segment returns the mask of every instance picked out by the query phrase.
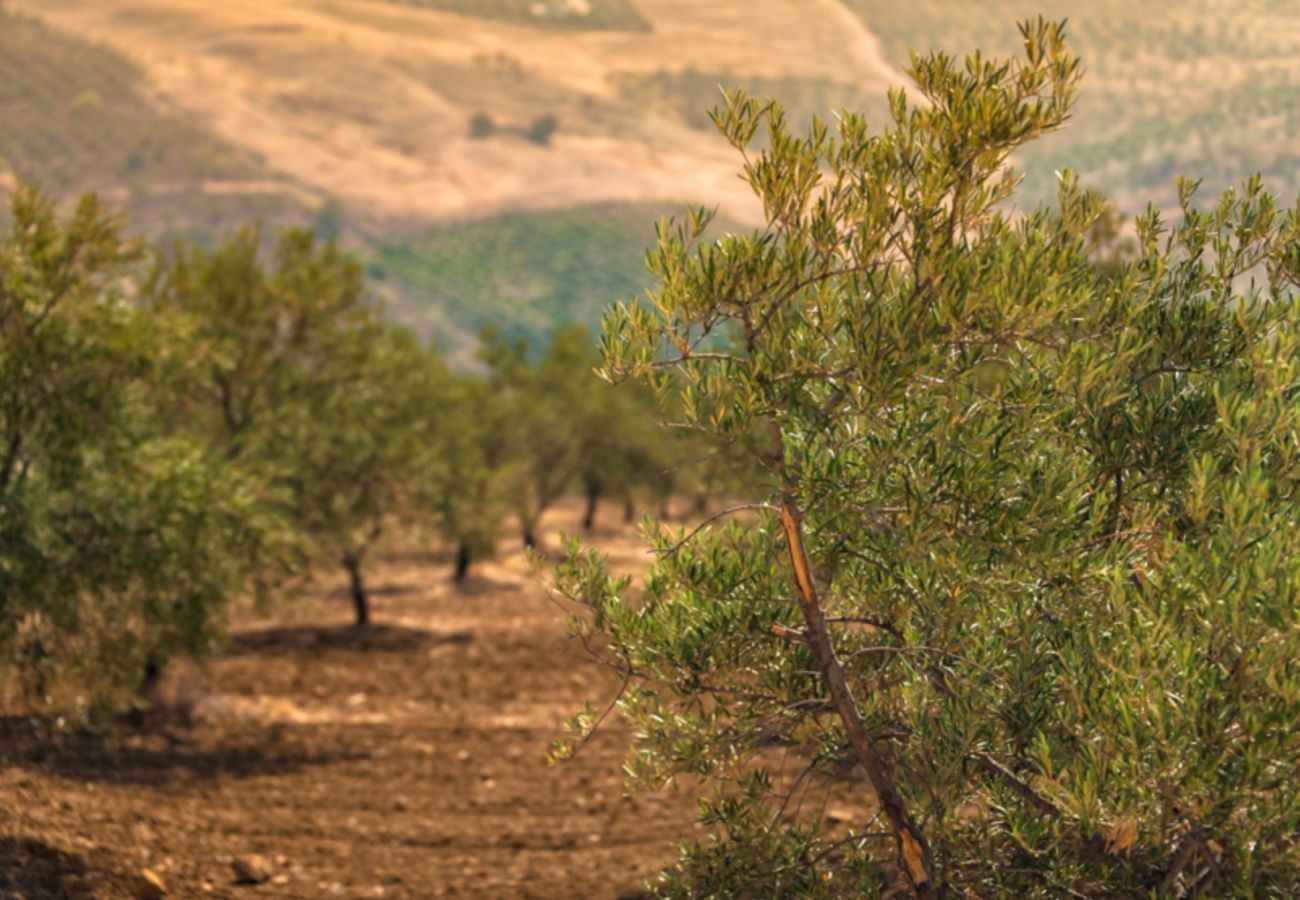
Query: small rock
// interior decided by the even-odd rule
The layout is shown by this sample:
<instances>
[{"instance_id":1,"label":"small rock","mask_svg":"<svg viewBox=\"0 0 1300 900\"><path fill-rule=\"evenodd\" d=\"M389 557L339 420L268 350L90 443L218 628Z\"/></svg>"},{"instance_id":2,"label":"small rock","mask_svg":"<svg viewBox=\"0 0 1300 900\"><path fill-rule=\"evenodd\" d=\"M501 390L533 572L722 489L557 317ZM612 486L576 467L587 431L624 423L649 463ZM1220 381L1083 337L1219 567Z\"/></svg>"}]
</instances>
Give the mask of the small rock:
<instances>
[{"instance_id":1,"label":"small rock","mask_svg":"<svg viewBox=\"0 0 1300 900\"><path fill-rule=\"evenodd\" d=\"M263 856L254 854L234 858L232 865L235 883L250 885L262 884L270 880L272 875L270 862Z\"/></svg>"},{"instance_id":2,"label":"small rock","mask_svg":"<svg viewBox=\"0 0 1300 900\"><path fill-rule=\"evenodd\" d=\"M139 887L138 896L141 900L161 900L166 894L166 885L160 875L151 869L145 867L140 873L143 884Z\"/></svg>"}]
</instances>

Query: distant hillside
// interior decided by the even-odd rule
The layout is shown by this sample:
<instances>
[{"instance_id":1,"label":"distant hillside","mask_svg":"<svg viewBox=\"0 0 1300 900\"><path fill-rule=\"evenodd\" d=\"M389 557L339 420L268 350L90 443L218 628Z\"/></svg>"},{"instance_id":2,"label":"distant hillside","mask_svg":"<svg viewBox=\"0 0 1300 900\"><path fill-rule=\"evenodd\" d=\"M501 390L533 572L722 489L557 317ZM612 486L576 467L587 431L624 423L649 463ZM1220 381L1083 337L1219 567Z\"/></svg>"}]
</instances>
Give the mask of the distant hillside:
<instances>
[{"instance_id":1,"label":"distant hillside","mask_svg":"<svg viewBox=\"0 0 1300 900\"><path fill-rule=\"evenodd\" d=\"M1132 210L1149 200L1171 204L1175 175L1204 178L1206 191L1223 189L1259 169L1271 189L1293 197L1300 185L1300 5L1292 0L1196 0L1175 4L1153 0L1011 0L911 0L903 5L888 0L843 0L879 38L893 63L905 66L910 49L942 48L961 55L977 48L989 55L1017 52L1019 39L1013 23L1031 14L1068 19L1071 44L1084 60L1086 71L1074 122L1064 131L1029 149L1023 160L1029 198L1046 199L1054 194L1054 171L1069 166Z\"/></svg>"},{"instance_id":2,"label":"distant hillside","mask_svg":"<svg viewBox=\"0 0 1300 900\"><path fill-rule=\"evenodd\" d=\"M662 216L681 215L686 206L659 204L596 204L568 209L508 214L476 222L436 229L411 241L381 247L371 267L371 276L380 287L393 289L405 299L395 311L399 317L439 336L453 351L473 349L477 334L491 324L509 339L521 338L536 342L545 340L558 322L581 322L596 333L603 309L613 302L634 299L652 284L644 264L645 248L654 243L654 223ZM714 230L728 227L723 223L715 223Z\"/></svg>"},{"instance_id":3,"label":"distant hillside","mask_svg":"<svg viewBox=\"0 0 1300 900\"><path fill-rule=\"evenodd\" d=\"M93 189L131 210L139 227L158 235L174 231L200 236L214 234L256 217L278 220L302 217L304 210L290 181L275 178L253 152L215 136L191 116L168 108L151 96L144 73L115 51L56 31L30 18L0 10L0 180L31 180L53 195L66 198Z\"/></svg>"},{"instance_id":4,"label":"distant hillside","mask_svg":"<svg viewBox=\"0 0 1300 900\"><path fill-rule=\"evenodd\" d=\"M760 211L736 173L735 154L716 134L694 127L699 113L678 103L646 104L634 85L653 82L715 104L717 85L677 84L681 72L707 67L708 78L820 91L825 115L853 91L880 94L895 76L868 30L835 0L436 0L94 0L10 0L10 4L59 28L121 50L139 64L160 96L201 118L215 133L315 192L337 197L357 223L457 220L522 209L542 209L602 202L653 202L682 197L725 208L736 217L754 219Z\"/></svg>"},{"instance_id":5,"label":"distant hillside","mask_svg":"<svg viewBox=\"0 0 1300 900\"><path fill-rule=\"evenodd\" d=\"M1052 197L1055 170L1069 165L1131 210L1150 199L1169 205L1174 174L1203 175L1214 190L1259 169L1285 195L1300 186L1300 20L1294 0L1194 0L1174 5L1145 0L911 0L340 0L0 0L13 13L0 15L0 188L19 174L63 196L94 187L129 209L147 234L182 233L206 239L245 220L317 221L366 257L394 314L428 329L467 356L478 328L491 322L510 334L541 336L563 321L594 322L603 303L636 293L647 284L640 264L656 216L688 202L720 207L734 222L757 222L762 212L739 177L737 156L714 132L706 114L725 85L784 100L796 125L849 105L882 122L886 88L901 83L910 48L1017 53L1016 20L1035 13L1070 18L1073 44L1088 66L1075 122L1017 160L1028 174L1022 205Z\"/></svg>"}]
</instances>

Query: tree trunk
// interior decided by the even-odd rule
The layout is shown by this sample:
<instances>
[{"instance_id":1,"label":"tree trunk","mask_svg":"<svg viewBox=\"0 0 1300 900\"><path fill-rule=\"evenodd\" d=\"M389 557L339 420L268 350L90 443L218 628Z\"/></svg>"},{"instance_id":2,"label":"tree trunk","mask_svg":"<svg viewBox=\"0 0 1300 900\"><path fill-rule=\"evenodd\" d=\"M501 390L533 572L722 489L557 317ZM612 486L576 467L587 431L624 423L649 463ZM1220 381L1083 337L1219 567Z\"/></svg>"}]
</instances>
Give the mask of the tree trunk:
<instances>
[{"instance_id":1,"label":"tree trunk","mask_svg":"<svg viewBox=\"0 0 1300 900\"><path fill-rule=\"evenodd\" d=\"M582 522L582 526L585 531L589 532L593 529L598 505L601 493L599 487L594 485L588 485L586 493L586 506Z\"/></svg>"},{"instance_id":2,"label":"tree trunk","mask_svg":"<svg viewBox=\"0 0 1300 900\"><path fill-rule=\"evenodd\" d=\"M465 581L471 564L471 552L467 543L461 542L458 547L455 565L454 577L454 581L458 583Z\"/></svg>"},{"instance_id":3,"label":"tree trunk","mask_svg":"<svg viewBox=\"0 0 1300 900\"><path fill-rule=\"evenodd\" d=\"M624 498L624 524L630 524L636 520L636 509L634 501L631 495Z\"/></svg>"},{"instance_id":4,"label":"tree trunk","mask_svg":"<svg viewBox=\"0 0 1300 900\"><path fill-rule=\"evenodd\" d=\"M368 595L361 572L359 556L349 555L344 557L343 564L349 574L351 595L355 612L355 627L367 627L370 622L370 612Z\"/></svg>"},{"instance_id":5,"label":"tree trunk","mask_svg":"<svg viewBox=\"0 0 1300 900\"><path fill-rule=\"evenodd\" d=\"M524 525L522 533L523 545L525 548L532 549L537 547L538 541L532 526Z\"/></svg>"},{"instance_id":6,"label":"tree trunk","mask_svg":"<svg viewBox=\"0 0 1300 900\"><path fill-rule=\"evenodd\" d=\"M912 820L895 786L887 764L871 740L836 653L821 606L802 536L802 513L788 496L780 507L780 517L794 570L799 602L806 624L805 637L816 658L833 707L844 726L853 754L866 773L881 808L894 830L900 866L917 897L925 899L937 896L931 874L932 865L930 849L924 835Z\"/></svg>"}]
</instances>

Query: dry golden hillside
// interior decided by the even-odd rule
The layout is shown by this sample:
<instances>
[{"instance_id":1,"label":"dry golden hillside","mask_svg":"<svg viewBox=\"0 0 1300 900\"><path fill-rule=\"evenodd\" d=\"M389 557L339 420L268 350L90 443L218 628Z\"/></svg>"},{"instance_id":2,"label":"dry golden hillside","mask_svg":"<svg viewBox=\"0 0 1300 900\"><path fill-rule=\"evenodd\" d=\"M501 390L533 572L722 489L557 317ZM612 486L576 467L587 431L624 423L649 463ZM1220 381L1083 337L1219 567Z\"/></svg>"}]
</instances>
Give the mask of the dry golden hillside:
<instances>
[{"instance_id":1,"label":"dry golden hillside","mask_svg":"<svg viewBox=\"0 0 1300 900\"><path fill-rule=\"evenodd\" d=\"M198 115L222 139L259 155L270 167L320 195L338 197L351 211L412 221L480 216L504 209L542 208L611 200L687 200L719 204L734 215L750 219L756 211L737 175L734 154L715 136L692 126L666 106L658 113L637 100L658 79L674 91L674 77L707 59L710 77L792 86L819 85L827 92L867 89L878 95L896 77L867 29L835 0L637 0L637 10L649 28L540 28L525 7L518 21L441 11L452 3L401 3L390 0L66 0L16 0L11 7L121 51L142 66L164 101ZM558 128L547 146L528 140L523 133L538 116L554 115ZM469 123L476 114L489 117L496 129L488 137L472 137Z\"/></svg>"}]
</instances>

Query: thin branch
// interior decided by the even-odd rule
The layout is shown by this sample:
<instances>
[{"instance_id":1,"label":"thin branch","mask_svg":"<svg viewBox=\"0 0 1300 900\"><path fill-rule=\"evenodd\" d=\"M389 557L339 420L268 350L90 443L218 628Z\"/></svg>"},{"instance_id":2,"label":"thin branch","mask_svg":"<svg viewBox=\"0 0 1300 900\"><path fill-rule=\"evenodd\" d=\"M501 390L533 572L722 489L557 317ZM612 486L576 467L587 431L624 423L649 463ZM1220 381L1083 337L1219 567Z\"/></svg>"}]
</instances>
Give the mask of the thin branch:
<instances>
[{"instance_id":1,"label":"thin branch","mask_svg":"<svg viewBox=\"0 0 1300 900\"><path fill-rule=\"evenodd\" d=\"M649 551L664 556L673 555L708 525L721 518L738 512L750 510L762 510L774 512L779 512L778 508L766 503L748 503L728 508L708 517L669 549L663 550L655 550Z\"/></svg>"},{"instance_id":2,"label":"thin branch","mask_svg":"<svg viewBox=\"0 0 1300 900\"><path fill-rule=\"evenodd\" d=\"M567 762L575 759L580 750L592 739L608 717L623 698L634 676L634 672L628 671L618 691L614 697L592 725L572 747L571 751L560 761Z\"/></svg>"}]
</instances>

